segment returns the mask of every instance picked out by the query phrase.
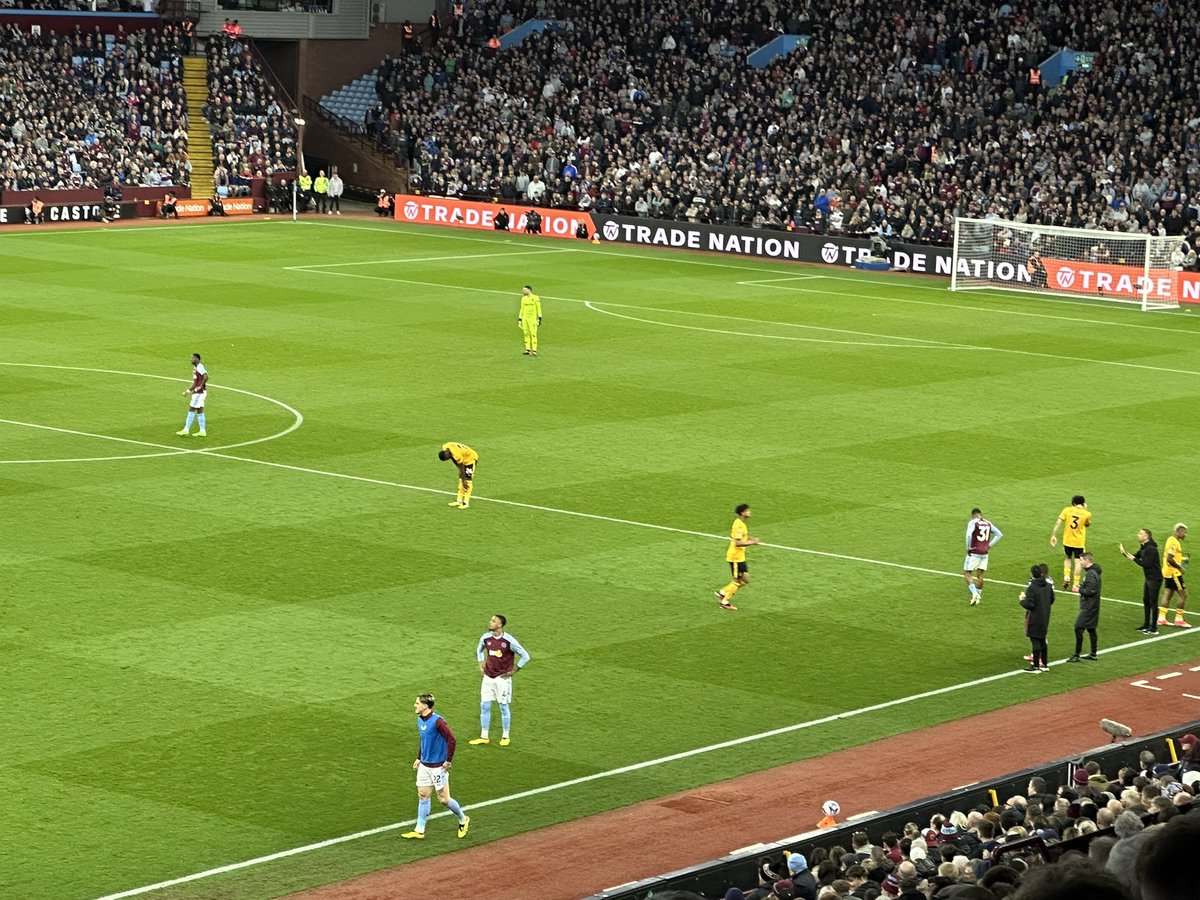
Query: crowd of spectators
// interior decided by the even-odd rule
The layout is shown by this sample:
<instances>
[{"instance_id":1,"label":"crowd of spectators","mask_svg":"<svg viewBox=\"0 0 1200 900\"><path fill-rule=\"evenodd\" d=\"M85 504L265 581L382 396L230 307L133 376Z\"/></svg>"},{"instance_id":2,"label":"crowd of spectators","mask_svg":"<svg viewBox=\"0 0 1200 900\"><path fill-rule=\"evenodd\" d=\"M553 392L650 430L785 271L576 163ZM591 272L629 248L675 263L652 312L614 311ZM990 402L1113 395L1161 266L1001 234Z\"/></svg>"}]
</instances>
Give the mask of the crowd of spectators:
<instances>
[{"instance_id":1,"label":"crowd of spectators","mask_svg":"<svg viewBox=\"0 0 1200 900\"><path fill-rule=\"evenodd\" d=\"M0 119L0 190L95 188L111 183L114 176L123 184L152 186L189 184L191 166L188 156L186 103L182 83L182 55L180 30L172 25L127 32L119 28L110 45L99 29L57 34L9 26L0 31L0 101L6 111Z\"/></svg>"},{"instance_id":2,"label":"crowd of spectators","mask_svg":"<svg viewBox=\"0 0 1200 900\"><path fill-rule=\"evenodd\" d=\"M1108 778L1094 759L1075 769L1069 782L1052 789L1040 776L1031 779L1024 794L1013 796L1000 806L935 814L924 826L912 821L902 829L873 836L864 830L852 833L850 844L760 859L756 884L729 888L725 900L930 900L1000 900L1011 897L1021 900L1175 900L1196 895L1194 877L1185 861L1200 843L1200 804L1193 802L1200 789L1200 752L1195 735L1187 735L1179 741L1184 753L1178 764L1160 764L1149 750Z\"/></svg>"},{"instance_id":3,"label":"crowd of spectators","mask_svg":"<svg viewBox=\"0 0 1200 900\"><path fill-rule=\"evenodd\" d=\"M246 41L227 34L218 34L209 38L206 45L208 64L209 97L205 112L211 126L213 146L214 181L218 189L224 188L228 194L248 194L250 179L269 178L278 173L295 171L296 165L296 132L291 118Z\"/></svg>"},{"instance_id":4,"label":"crowd of spectators","mask_svg":"<svg viewBox=\"0 0 1200 900\"><path fill-rule=\"evenodd\" d=\"M965 0L902 9L878 0L811 0L788 6L769 0L733 5L718 0L624 0L602 4L560 0L484 0L470 5L463 28L443 29L441 39L419 51L384 60L377 77L378 106L367 116L378 137L411 163L416 187L433 194L462 194L634 215L756 226L883 234L917 242L944 242L955 215L996 216L1035 223L1181 234L1200 216L1200 110L1195 103L1198 27L1193 17L1173 15L1167 1L1107 0L1099 6L1056 0L1035 4ZM1031 70L1062 47L1095 52L1092 70L1075 72L1061 85L1040 85ZM810 34L808 46L759 70L746 65L747 53L779 33ZM551 27L502 52L493 38L522 21L552 19Z\"/></svg>"},{"instance_id":5,"label":"crowd of spectators","mask_svg":"<svg viewBox=\"0 0 1200 900\"><path fill-rule=\"evenodd\" d=\"M0 0L0 8L49 11L136 12L152 12L154 8L154 0Z\"/></svg>"}]
</instances>

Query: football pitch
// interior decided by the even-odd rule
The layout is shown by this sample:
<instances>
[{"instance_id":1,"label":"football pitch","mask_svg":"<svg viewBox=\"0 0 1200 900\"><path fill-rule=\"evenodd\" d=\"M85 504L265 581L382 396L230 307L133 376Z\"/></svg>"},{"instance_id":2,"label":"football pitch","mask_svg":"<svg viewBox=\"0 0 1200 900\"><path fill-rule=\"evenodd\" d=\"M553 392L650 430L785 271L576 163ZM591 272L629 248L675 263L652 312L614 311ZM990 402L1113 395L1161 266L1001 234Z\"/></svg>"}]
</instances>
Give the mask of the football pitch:
<instances>
[{"instance_id":1,"label":"football pitch","mask_svg":"<svg viewBox=\"0 0 1200 900\"><path fill-rule=\"evenodd\" d=\"M9 837L0 897L96 898L232 867L150 892L151 897L268 898L1045 695L1196 657L1194 632L1141 636L1141 572L1115 552L1148 526L1163 544L1174 522L1196 519L1200 315L991 292L950 293L942 280L372 222L254 222L0 234L0 488L8 525L2 566L0 830ZM1055 515L1080 492L1096 516L1088 541L1105 573L1100 662L1026 679L1016 673L1027 648L1016 594L1033 562L1061 563L1047 542ZM459 739L451 789L474 818L465 841L442 816L419 844L398 839L415 814L413 696L430 690ZM477 641L496 612L533 656L516 683L511 747L467 747L479 728ZM976 504L1002 530L981 606L970 608L961 575L965 521ZM734 504L751 503L750 583L726 612L715 601ZM207 438L181 438L193 351L210 371ZM453 439L481 454L471 509L451 509L456 473L436 452ZM522 356L516 299L526 282L543 298L540 356ZM1060 592L1050 627L1051 661L1070 655L1075 599Z\"/></svg>"}]
</instances>

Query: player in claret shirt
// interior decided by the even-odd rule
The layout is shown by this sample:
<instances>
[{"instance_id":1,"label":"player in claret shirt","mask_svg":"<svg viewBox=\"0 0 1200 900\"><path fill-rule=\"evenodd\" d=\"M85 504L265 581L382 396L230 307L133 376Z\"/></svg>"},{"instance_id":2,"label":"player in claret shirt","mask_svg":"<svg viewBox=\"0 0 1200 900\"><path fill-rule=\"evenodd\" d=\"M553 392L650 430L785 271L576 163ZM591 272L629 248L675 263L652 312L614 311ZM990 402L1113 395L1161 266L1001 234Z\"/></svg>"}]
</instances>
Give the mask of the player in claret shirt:
<instances>
[{"instance_id":1,"label":"player in claret shirt","mask_svg":"<svg viewBox=\"0 0 1200 900\"><path fill-rule=\"evenodd\" d=\"M977 605L981 602L984 574L987 571L990 547L1001 540L1002 533L995 525L985 518L979 508L973 508L966 529L966 555L964 563L964 577L970 592L970 605Z\"/></svg>"},{"instance_id":2,"label":"player in claret shirt","mask_svg":"<svg viewBox=\"0 0 1200 900\"><path fill-rule=\"evenodd\" d=\"M449 777L456 746L456 739L449 725L440 714L434 713L435 699L431 693L422 693L413 701L420 738L419 753L413 764L419 800L417 817L414 830L401 834L402 839L424 840L427 820L431 809L432 795L436 792L438 799L458 820L457 837L462 838L467 835L471 819L450 794Z\"/></svg>"},{"instance_id":3,"label":"player in claret shirt","mask_svg":"<svg viewBox=\"0 0 1200 900\"><path fill-rule=\"evenodd\" d=\"M199 429L195 436L206 437L206 419L204 410L207 393L208 375L206 368L202 363L200 354L194 353L191 358L193 369L193 378L191 386L183 392L184 396L189 396L189 407L184 428L175 433L180 436L188 436L194 421L198 419Z\"/></svg>"},{"instance_id":4,"label":"player in claret shirt","mask_svg":"<svg viewBox=\"0 0 1200 900\"><path fill-rule=\"evenodd\" d=\"M516 638L504 630L507 623L506 616L497 614L491 617L488 631L481 636L477 646L477 659L483 678L481 692L481 733L479 738L468 741L472 745L485 745L490 743L489 732L493 701L500 704L502 727L500 746L509 746L510 740L512 685L512 676L529 662L530 656Z\"/></svg>"}]
</instances>

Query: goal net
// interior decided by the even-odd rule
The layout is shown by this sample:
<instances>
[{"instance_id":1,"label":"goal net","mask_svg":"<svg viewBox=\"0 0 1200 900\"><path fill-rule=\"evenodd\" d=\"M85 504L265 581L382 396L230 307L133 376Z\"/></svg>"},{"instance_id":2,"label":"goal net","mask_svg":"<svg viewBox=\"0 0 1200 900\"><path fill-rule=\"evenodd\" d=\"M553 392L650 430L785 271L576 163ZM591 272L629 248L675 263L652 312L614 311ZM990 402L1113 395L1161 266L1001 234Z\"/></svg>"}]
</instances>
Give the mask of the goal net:
<instances>
[{"instance_id":1,"label":"goal net","mask_svg":"<svg viewBox=\"0 0 1200 900\"><path fill-rule=\"evenodd\" d=\"M1054 296L1068 296L1136 304L1145 310L1178 308L1182 285L1182 238L1017 223L1005 220L960 218L955 221L952 264L951 291L996 288Z\"/></svg>"}]
</instances>

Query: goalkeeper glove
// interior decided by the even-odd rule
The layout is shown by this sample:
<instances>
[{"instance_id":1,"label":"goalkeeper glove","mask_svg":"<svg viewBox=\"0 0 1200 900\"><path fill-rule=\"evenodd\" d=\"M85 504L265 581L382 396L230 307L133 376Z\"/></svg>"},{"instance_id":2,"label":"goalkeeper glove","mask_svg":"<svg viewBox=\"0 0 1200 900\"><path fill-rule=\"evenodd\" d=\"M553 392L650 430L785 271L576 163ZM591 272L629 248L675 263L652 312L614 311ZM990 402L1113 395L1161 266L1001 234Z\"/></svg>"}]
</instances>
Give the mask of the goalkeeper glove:
<instances>
[{"instance_id":1,"label":"goalkeeper glove","mask_svg":"<svg viewBox=\"0 0 1200 900\"><path fill-rule=\"evenodd\" d=\"M542 319L541 315L540 317L539 315L537 318L537 324L540 326Z\"/></svg>"}]
</instances>

